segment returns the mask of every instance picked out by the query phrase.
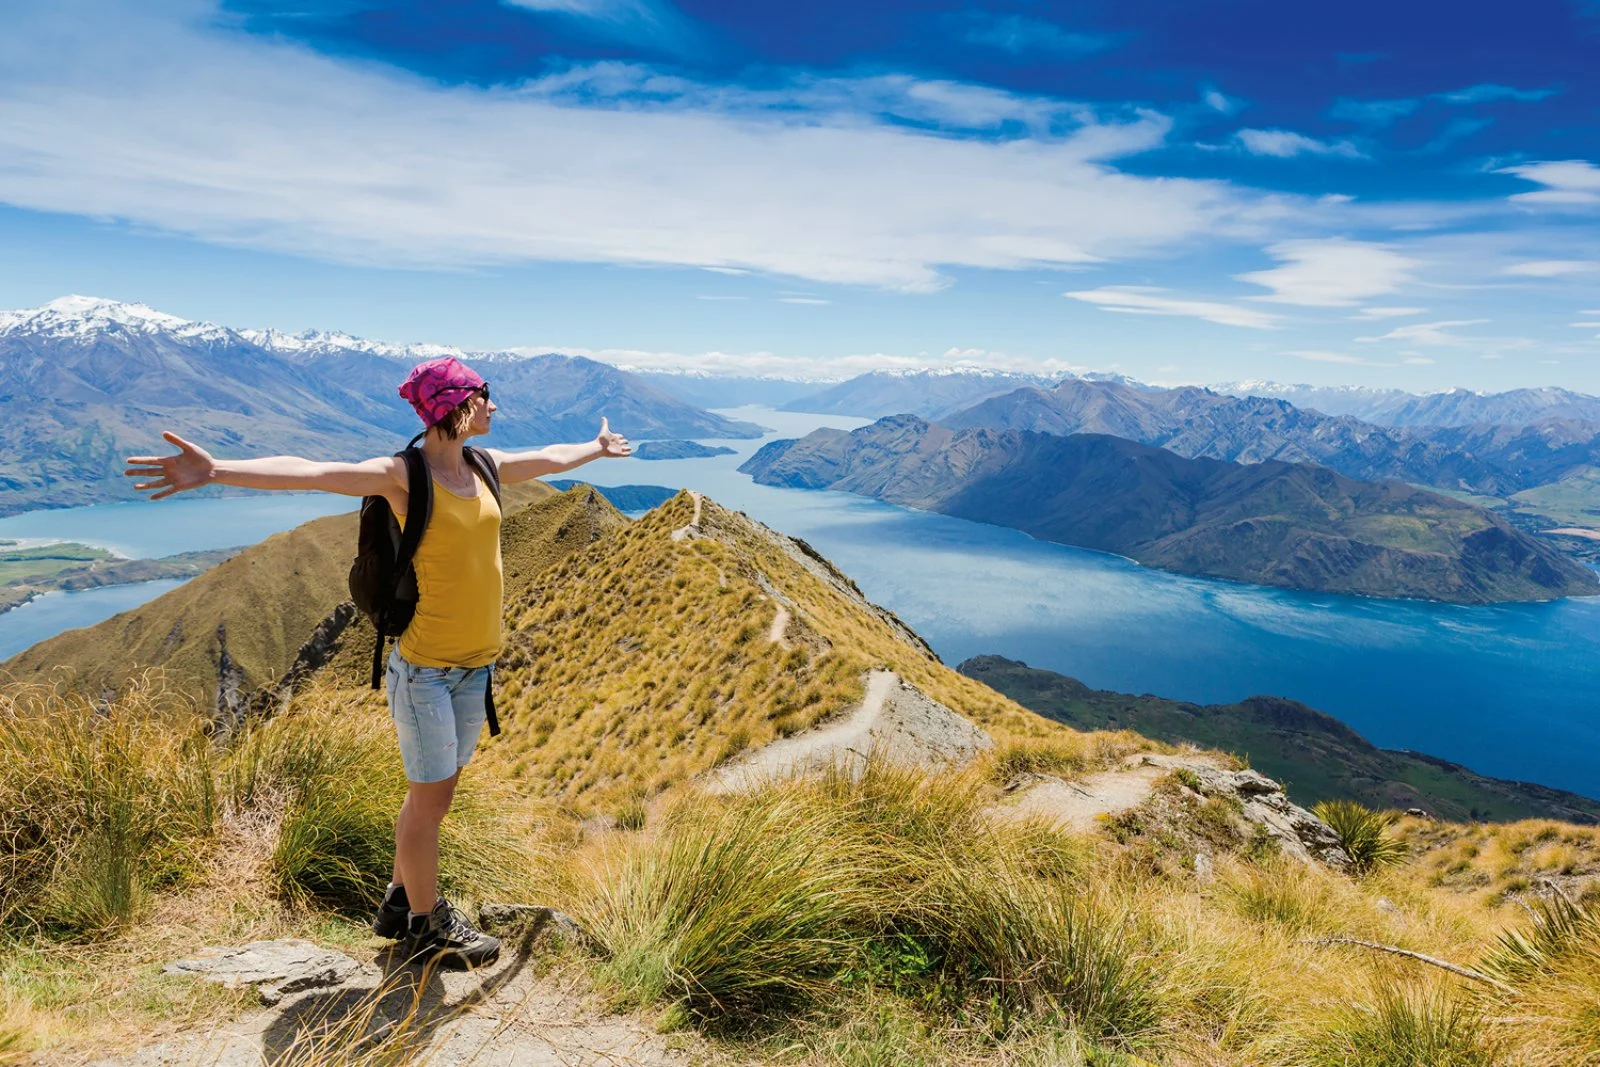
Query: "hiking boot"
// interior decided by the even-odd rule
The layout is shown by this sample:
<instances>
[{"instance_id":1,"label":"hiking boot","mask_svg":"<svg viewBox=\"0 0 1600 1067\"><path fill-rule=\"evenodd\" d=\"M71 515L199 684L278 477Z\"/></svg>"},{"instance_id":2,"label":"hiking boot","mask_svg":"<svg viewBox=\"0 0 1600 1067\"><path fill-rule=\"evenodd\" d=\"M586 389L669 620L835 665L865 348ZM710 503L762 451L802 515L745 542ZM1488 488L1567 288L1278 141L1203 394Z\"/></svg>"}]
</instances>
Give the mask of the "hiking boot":
<instances>
[{"instance_id":1,"label":"hiking boot","mask_svg":"<svg viewBox=\"0 0 1600 1067\"><path fill-rule=\"evenodd\" d=\"M376 935L396 940L406 936L408 924L409 904L404 886L400 885L389 889L371 923L371 928Z\"/></svg>"},{"instance_id":2,"label":"hiking boot","mask_svg":"<svg viewBox=\"0 0 1600 1067\"><path fill-rule=\"evenodd\" d=\"M475 929L463 913L440 897L430 914L409 916L404 951L409 961L426 964L436 959L442 964L476 967L492 963L499 955L500 941Z\"/></svg>"}]
</instances>

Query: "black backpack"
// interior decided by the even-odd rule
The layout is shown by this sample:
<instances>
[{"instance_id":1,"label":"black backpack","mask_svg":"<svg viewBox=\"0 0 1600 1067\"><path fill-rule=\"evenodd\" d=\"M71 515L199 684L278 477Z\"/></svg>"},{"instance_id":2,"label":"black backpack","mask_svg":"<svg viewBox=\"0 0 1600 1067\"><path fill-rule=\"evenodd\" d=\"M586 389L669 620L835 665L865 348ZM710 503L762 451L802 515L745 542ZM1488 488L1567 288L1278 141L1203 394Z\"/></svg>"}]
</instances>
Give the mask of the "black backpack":
<instances>
[{"instance_id":1,"label":"black backpack","mask_svg":"<svg viewBox=\"0 0 1600 1067\"><path fill-rule=\"evenodd\" d=\"M432 482L424 456L414 440L396 455L406 463L408 475L408 520L403 531L385 496L377 495L363 497L359 522L358 551L347 578L354 605L373 622L376 633L370 687L378 689L383 673L383 655L387 638L401 636L413 618L419 595L412 561L430 520L433 495ZM465 460L483 478L500 506L501 490L497 468L491 456L477 447L464 446ZM486 715L492 737L500 733L493 697L492 670L485 694Z\"/></svg>"}]
</instances>

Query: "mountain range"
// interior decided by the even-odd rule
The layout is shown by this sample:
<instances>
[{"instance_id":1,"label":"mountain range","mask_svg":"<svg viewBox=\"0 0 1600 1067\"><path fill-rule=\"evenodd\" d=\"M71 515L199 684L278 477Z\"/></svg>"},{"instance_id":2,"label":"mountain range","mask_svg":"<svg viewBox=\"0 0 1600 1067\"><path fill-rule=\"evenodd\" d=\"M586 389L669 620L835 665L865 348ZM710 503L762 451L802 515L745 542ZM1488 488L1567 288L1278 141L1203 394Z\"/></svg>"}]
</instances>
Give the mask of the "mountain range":
<instances>
[{"instance_id":1,"label":"mountain range","mask_svg":"<svg viewBox=\"0 0 1600 1067\"><path fill-rule=\"evenodd\" d=\"M1024 388L995 396L938 420L953 428L1015 429L1058 434L1105 433L1165 448L1183 456L1253 463L1270 459L1317 463L1359 480L1393 479L1445 489L1499 497L1554 481L1600 462L1600 425L1553 419L1531 424L1479 424L1405 429L1381 426L1346 415L1332 416L1276 398L1232 396L1197 387L1162 389L1069 379L1048 388Z\"/></svg>"},{"instance_id":2,"label":"mountain range","mask_svg":"<svg viewBox=\"0 0 1600 1067\"><path fill-rule=\"evenodd\" d=\"M33 310L0 314L0 515L38 507L64 507L129 497L122 459L161 447L159 433L170 428L221 455L291 453L318 458L353 458L396 449L418 428L416 417L395 391L414 361L457 351L436 346L393 346L336 334L245 331L189 321L135 304L68 296ZM495 444L514 447L590 438L604 415L630 436L671 438L760 436L760 427L710 414L610 365L579 357L460 353L476 363L493 385L498 408Z\"/></svg>"},{"instance_id":3,"label":"mountain range","mask_svg":"<svg viewBox=\"0 0 1600 1067\"><path fill-rule=\"evenodd\" d=\"M821 429L799 440L768 442L739 469L763 484L837 490L1021 530L1041 539L1116 553L1168 570L1301 589L1474 603L1600 594L1600 581L1593 572L1483 509L1397 482L1362 482L1320 466L1270 460L1249 464L1183 457L1172 451L1102 434L1055 435L1024 430L954 429L902 414L851 432Z\"/></svg>"},{"instance_id":4,"label":"mountain range","mask_svg":"<svg viewBox=\"0 0 1600 1067\"><path fill-rule=\"evenodd\" d=\"M1400 390L1350 386L1327 387L1256 380L1213 385L1214 391L1230 395L1277 398L1331 415L1348 415L1376 424L1396 427L1494 425L1529 425L1549 418L1600 423L1600 398L1556 387L1523 388L1488 394L1461 388L1419 395Z\"/></svg>"}]
</instances>

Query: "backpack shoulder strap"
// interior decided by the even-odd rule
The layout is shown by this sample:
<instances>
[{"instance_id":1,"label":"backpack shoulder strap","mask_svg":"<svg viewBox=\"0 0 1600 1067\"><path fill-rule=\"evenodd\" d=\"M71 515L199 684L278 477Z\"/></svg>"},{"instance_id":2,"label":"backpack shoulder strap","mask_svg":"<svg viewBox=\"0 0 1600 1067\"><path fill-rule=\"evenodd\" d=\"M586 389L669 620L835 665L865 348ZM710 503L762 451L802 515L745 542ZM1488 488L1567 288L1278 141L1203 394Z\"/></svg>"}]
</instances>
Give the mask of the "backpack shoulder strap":
<instances>
[{"instance_id":1,"label":"backpack shoulder strap","mask_svg":"<svg viewBox=\"0 0 1600 1067\"><path fill-rule=\"evenodd\" d=\"M501 488L497 464L488 452L475 446L465 446L463 450L466 458L476 469L486 482L495 497L498 506L501 502Z\"/></svg>"},{"instance_id":2,"label":"backpack shoulder strap","mask_svg":"<svg viewBox=\"0 0 1600 1067\"><path fill-rule=\"evenodd\" d=\"M399 581L415 555L431 515L432 495L432 483L425 459L419 448L410 447L397 454L405 461L408 471L407 521L404 525L396 559L394 574Z\"/></svg>"}]
</instances>

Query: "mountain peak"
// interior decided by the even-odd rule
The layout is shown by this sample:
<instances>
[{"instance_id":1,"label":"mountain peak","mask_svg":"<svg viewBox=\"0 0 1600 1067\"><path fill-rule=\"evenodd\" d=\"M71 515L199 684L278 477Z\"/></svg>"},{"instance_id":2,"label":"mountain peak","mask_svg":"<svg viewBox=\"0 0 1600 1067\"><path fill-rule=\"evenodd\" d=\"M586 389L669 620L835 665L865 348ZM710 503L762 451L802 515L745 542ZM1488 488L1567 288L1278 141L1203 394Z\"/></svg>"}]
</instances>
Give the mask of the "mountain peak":
<instances>
[{"instance_id":1,"label":"mountain peak","mask_svg":"<svg viewBox=\"0 0 1600 1067\"><path fill-rule=\"evenodd\" d=\"M188 340L229 340L230 331L209 322L197 322L156 310L143 303L119 301L100 297L72 294L51 300L38 308L0 311L0 335L23 333L41 334L55 338L89 337L101 333L130 330L142 333L175 335Z\"/></svg>"},{"instance_id":2,"label":"mountain peak","mask_svg":"<svg viewBox=\"0 0 1600 1067\"><path fill-rule=\"evenodd\" d=\"M269 328L240 331L242 337L263 348L293 357L335 354L349 352L420 361L448 356L481 359L483 354L471 354L457 347L437 344L405 344L366 339L340 331L322 331L310 329L294 333Z\"/></svg>"}]
</instances>

